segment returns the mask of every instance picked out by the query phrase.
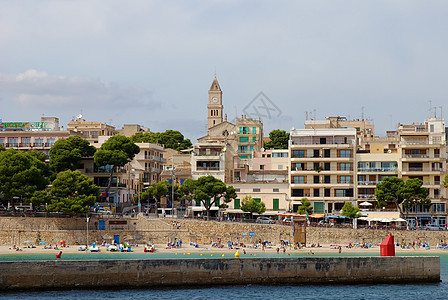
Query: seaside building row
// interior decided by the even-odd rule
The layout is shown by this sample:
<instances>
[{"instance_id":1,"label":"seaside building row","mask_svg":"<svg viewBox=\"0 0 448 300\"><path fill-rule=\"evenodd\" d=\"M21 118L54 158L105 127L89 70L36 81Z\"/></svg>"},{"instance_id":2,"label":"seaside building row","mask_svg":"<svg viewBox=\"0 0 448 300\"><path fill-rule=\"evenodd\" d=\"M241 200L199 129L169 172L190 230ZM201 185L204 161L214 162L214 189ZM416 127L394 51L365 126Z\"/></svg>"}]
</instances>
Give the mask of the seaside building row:
<instances>
[{"instance_id":1,"label":"seaside building row","mask_svg":"<svg viewBox=\"0 0 448 300\"><path fill-rule=\"evenodd\" d=\"M410 222L442 224L447 224L447 193L442 181L447 173L447 132L443 118L430 118L422 124L398 124L397 129L386 133L385 137L376 137L373 122L366 120L349 120L343 117L328 117L324 120L306 119L303 129L291 129L288 149L263 149L263 122L244 115L232 122L228 121L224 110L222 90L215 76L209 91L206 104L207 120L207 135L199 138L192 148L179 152L157 144L139 143L140 151L132 161L114 174L109 194L102 193L102 201L120 207L130 205L133 196L155 182L166 180L180 185L188 178L196 179L202 176L211 175L235 187L238 197L228 205L227 213L242 214L241 201L247 195L266 204L267 214L296 211L304 197L311 201L314 212L318 214L340 214L343 204L350 202L361 207L369 213L393 213L393 207L376 207L375 188L384 178L396 176L404 179L419 178L429 190L429 196L433 204L429 207L415 207L409 216ZM57 140L76 135L86 139L97 148L111 136L121 134L129 137L138 132L149 132L148 128L135 124L125 124L121 130L101 122L86 121L80 115L69 122L65 130L59 124L59 118L43 116L39 122L0 122L0 143L3 147L24 150L36 149L48 154L51 147ZM83 160L81 172L93 179L103 192L108 184L110 169L96 166L91 157ZM164 199L161 207L181 208L179 215L188 209L192 212L202 211L203 207L198 203L169 203ZM214 206L213 211L219 212L219 208Z\"/></svg>"}]
</instances>

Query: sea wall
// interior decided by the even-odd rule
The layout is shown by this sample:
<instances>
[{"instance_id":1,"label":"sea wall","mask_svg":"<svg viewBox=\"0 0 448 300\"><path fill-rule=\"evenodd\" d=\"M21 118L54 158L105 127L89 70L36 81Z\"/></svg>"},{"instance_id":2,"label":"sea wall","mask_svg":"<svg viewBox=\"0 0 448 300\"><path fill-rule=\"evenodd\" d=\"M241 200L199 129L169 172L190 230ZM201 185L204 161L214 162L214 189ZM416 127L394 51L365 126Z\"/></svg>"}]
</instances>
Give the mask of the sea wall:
<instances>
[{"instance_id":1,"label":"sea wall","mask_svg":"<svg viewBox=\"0 0 448 300\"><path fill-rule=\"evenodd\" d=\"M0 290L97 288L130 288L174 286L195 286L257 284L340 284L440 282L440 257L339 257L323 258L311 257L309 258L264 258L192 259L170 259L124 260L93 260L71 261L63 260L0 262Z\"/></svg>"},{"instance_id":2,"label":"sea wall","mask_svg":"<svg viewBox=\"0 0 448 300\"><path fill-rule=\"evenodd\" d=\"M188 219L173 219L181 225L179 230L170 225L174 221L170 219L159 219L141 217L137 218L104 218L105 224L104 230L98 230L99 219L93 217L89 223L88 242L96 241L111 240L114 235L120 235L120 239L129 241L142 243L149 240L159 244L181 239L185 242L196 242L204 244L208 244L219 239L223 242L230 241L252 244L260 239L277 243L281 240L293 240L291 226L248 223L205 221ZM85 218L60 218L0 217L0 245L21 245L28 240L34 242L45 241L49 244L53 244L60 240L65 240L69 244L85 244L87 240L87 224ZM382 230L314 227L307 227L307 244L334 244L345 245L349 243L367 243L377 245L390 233L394 234L396 242L411 243L415 241L428 242L434 246L442 240L448 243L448 231L420 231ZM113 224L118 222L123 224Z\"/></svg>"}]
</instances>

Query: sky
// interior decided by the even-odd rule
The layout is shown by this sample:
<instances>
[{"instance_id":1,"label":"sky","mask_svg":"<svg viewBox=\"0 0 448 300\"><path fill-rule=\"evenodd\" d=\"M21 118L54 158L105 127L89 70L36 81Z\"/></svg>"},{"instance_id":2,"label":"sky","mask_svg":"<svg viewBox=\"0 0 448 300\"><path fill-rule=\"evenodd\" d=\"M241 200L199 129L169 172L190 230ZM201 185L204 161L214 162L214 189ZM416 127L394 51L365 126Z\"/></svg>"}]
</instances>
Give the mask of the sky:
<instances>
[{"instance_id":1,"label":"sky","mask_svg":"<svg viewBox=\"0 0 448 300\"><path fill-rule=\"evenodd\" d=\"M243 114L263 121L265 136L273 129L303 128L306 116L321 119L330 116L343 116L353 119L365 117L375 123L376 135L384 136L386 130L394 130L397 123L422 123L429 117L446 117L448 86L448 1L340 0L243 1L221 0L188 1L44 0L0 0L0 118L4 121L40 121L41 115L59 117L61 125L65 126L73 118L80 114L88 121L101 121L121 128L123 124L140 124L154 131L178 130L193 141L206 134L208 93L215 74L223 91L223 106L230 122Z\"/></svg>"}]
</instances>

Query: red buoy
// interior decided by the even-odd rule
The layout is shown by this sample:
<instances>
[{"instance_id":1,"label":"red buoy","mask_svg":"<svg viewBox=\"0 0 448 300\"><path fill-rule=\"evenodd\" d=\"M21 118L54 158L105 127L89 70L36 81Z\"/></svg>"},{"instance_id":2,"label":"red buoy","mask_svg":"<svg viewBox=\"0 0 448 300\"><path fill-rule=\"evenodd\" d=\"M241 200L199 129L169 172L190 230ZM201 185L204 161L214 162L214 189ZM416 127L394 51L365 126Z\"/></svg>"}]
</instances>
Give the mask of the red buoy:
<instances>
[{"instance_id":1,"label":"red buoy","mask_svg":"<svg viewBox=\"0 0 448 300\"><path fill-rule=\"evenodd\" d=\"M59 252L60 253L56 254L56 258L61 258L62 252L63 251L59 251Z\"/></svg>"}]
</instances>

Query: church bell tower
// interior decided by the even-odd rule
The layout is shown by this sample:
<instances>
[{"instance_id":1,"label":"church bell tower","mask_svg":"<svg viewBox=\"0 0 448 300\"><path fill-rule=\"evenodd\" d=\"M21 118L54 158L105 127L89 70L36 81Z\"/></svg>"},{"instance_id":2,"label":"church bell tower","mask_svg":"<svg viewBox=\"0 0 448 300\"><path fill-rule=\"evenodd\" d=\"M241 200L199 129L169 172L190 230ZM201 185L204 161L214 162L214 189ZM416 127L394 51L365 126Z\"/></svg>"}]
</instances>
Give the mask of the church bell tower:
<instances>
[{"instance_id":1,"label":"church bell tower","mask_svg":"<svg viewBox=\"0 0 448 300\"><path fill-rule=\"evenodd\" d=\"M222 92L218 82L216 76L215 76L212 84L208 92L209 97L207 107L208 118L207 125L207 134L209 134L210 128L219 124L223 122L223 113L222 96Z\"/></svg>"}]
</instances>

